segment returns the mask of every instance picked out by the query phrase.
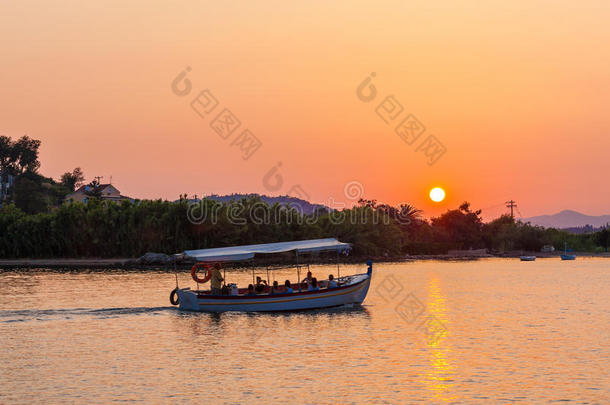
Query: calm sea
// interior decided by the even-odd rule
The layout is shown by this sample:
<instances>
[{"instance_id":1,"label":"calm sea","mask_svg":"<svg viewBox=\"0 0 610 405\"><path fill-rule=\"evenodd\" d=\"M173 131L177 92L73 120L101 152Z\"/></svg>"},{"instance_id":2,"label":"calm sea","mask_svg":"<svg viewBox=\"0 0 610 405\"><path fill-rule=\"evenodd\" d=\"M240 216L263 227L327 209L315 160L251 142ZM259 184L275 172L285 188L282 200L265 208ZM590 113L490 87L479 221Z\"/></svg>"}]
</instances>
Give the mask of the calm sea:
<instances>
[{"instance_id":1,"label":"calm sea","mask_svg":"<svg viewBox=\"0 0 610 405\"><path fill-rule=\"evenodd\" d=\"M579 259L570 263L551 258L528 263L512 259L488 259L466 262L376 263L371 289L363 307L285 314L211 314L182 312L170 306L168 296L176 281L173 274L152 272L64 273L50 271L0 272L0 403L81 403L140 402L153 403L186 402L235 404L296 403L534 403L560 402L610 404L610 259ZM337 272L335 266L312 266L312 272L320 279ZM251 274L237 272L227 277L242 284L251 282ZM284 271L269 275L272 280L296 279L292 272ZM365 265L341 267L342 274L365 272ZM178 278L182 286L193 285L185 271ZM265 269L257 273L266 278Z\"/></svg>"}]
</instances>

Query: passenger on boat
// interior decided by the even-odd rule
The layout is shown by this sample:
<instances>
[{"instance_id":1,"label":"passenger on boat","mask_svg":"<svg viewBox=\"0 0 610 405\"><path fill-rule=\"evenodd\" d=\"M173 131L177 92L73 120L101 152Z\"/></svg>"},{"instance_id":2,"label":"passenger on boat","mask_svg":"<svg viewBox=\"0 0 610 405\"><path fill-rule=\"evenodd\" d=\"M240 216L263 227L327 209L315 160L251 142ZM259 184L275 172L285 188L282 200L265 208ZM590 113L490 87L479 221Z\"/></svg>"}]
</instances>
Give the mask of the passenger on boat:
<instances>
[{"instance_id":1,"label":"passenger on boat","mask_svg":"<svg viewBox=\"0 0 610 405\"><path fill-rule=\"evenodd\" d=\"M255 291L258 293L262 293L268 285L266 280L261 279L261 277L259 276L257 276L256 281Z\"/></svg>"},{"instance_id":2,"label":"passenger on boat","mask_svg":"<svg viewBox=\"0 0 610 405\"><path fill-rule=\"evenodd\" d=\"M285 283L285 293L293 293L293 290L291 286L291 282L288 280L286 280Z\"/></svg>"},{"instance_id":3,"label":"passenger on boat","mask_svg":"<svg viewBox=\"0 0 610 405\"><path fill-rule=\"evenodd\" d=\"M311 271L308 271L307 274L306 278L305 278L301 281L300 288L304 289L305 288L309 289L311 286L312 275Z\"/></svg>"},{"instance_id":4,"label":"passenger on boat","mask_svg":"<svg viewBox=\"0 0 610 405\"><path fill-rule=\"evenodd\" d=\"M214 295L221 295L222 293L221 286L221 282L224 280L220 272L220 267L221 269L220 263L215 263L212 270L212 274L210 282L211 284L211 294Z\"/></svg>"},{"instance_id":5,"label":"passenger on boat","mask_svg":"<svg viewBox=\"0 0 610 405\"><path fill-rule=\"evenodd\" d=\"M317 280L314 276L311 280L311 283L308 288L308 291L319 291L318 282L317 284Z\"/></svg>"},{"instance_id":6,"label":"passenger on boat","mask_svg":"<svg viewBox=\"0 0 610 405\"><path fill-rule=\"evenodd\" d=\"M270 292L271 295L275 294L279 294L280 293L279 289L279 285L277 281L274 281Z\"/></svg>"},{"instance_id":7,"label":"passenger on boat","mask_svg":"<svg viewBox=\"0 0 610 405\"><path fill-rule=\"evenodd\" d=\"M327 288L334 288L338 287L338 285L336 281L335 282L334 277L331 273L329 276L329 280L327 286Z\"/></svg>"},{"instance_id":8,"label":"passenger on boat","mask_svg":"<svg viewBox=\"0 0 610 405\"><path fill-rule=\"evenodd\" d=\"M248 292L245 294L249 296L253 296L257 295L255 291L254 285L253 284L249 284L248 287Z\"/></svg>"}]
</instances>

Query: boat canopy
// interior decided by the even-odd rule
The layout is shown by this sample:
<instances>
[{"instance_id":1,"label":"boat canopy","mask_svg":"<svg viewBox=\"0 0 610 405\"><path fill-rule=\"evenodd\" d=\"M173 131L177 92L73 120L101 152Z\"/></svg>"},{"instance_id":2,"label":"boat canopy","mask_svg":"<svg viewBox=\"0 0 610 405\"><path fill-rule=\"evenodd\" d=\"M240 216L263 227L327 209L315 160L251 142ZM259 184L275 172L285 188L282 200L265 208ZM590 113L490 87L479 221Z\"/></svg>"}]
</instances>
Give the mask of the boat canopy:
<instances>
[{"instance_id":1,"label":"boat canopy","mask_svg":"<svg viewBox=\"0 0 610 405\"><path fill-rule=\"evenodd\" d=\"M336 251L340 253L348 251L351 247L349 243L343 243L334 238L296 241L240 246L194 250L185 251L184 254L199 261L241 261L251 259L257 254L269 254L295 251L298 253L307 253L329 251Z\"/></svg>"}]
</instances>

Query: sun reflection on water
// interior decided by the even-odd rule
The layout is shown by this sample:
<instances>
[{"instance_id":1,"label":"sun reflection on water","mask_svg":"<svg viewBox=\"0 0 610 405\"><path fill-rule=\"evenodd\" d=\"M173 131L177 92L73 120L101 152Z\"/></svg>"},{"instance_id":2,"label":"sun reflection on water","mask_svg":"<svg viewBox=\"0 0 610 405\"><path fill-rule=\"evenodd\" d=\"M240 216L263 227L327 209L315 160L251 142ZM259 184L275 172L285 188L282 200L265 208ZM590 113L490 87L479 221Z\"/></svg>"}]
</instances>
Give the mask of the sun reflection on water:
<instances>
[{"instance_id":1,"label":"sun reflection on water","mask_svg":"<svg viewBox=\"0 0 610 405\"><path fill-rule=\"evenodd\" d=\"M0 398L2 403L54 403L77 402L101 403L135 401L150 403L167 402L246 403L317 403L324 402L359 403L496 403L512 401L524 403L576 402L608 403L607 362L610 344L605 328L595 328L610 312L608 259L576 260L580 271L541 260L525 270L518 260L492 259L472 262L425 262L384 265L362 308L271 314L224 313L220 315L184 312L168 306L168 294L176 282L171 275L155 272L74 273L42 271L0 273L0 365ZM251 274L243 273L239 282L251 282ZM320 274L331 273L336 267L327 266ZM189 283L190 273L184 273L184 283ZM289 278L292 273L280 274L279 279ZM146 294L124 293L143 290ZM507 290L506 279L513 282Z\"/></svg>"},{"instance_id":2,"label":"sun reflection on water","mask_svg":"<svg viewBox=\"0 0 610 405\"><path fill-rule=\"evenodd\" d=\"M428 312L426 321L422 325L426 338L426 344L429 354L429 359L431 367L430 371L426 373L426 386L428 390L432 391L436 400L447 402L455 401L457 398L452 392L455 370L449 359L451 353L451 349L449 343L449 325L446 312L446 300L441 291L439 279L434 276L428 281L427 313Z\"/></svg>"}]
</instances>

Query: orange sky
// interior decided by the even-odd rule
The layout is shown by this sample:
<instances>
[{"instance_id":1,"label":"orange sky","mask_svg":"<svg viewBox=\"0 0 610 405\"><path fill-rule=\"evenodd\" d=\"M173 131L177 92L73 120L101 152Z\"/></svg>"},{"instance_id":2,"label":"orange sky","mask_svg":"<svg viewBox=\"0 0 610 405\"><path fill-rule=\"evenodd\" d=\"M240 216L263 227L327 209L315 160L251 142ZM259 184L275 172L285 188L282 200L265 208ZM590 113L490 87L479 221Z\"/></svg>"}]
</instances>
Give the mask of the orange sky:
<instances>
[{"instance_id":1,"label":"orange sky","mask_svg":"<svg viewBox=\"0 0 610 405\"><path fill-rule=\"evenodd\" d=\"M2 2L0 6L0 134L16 137L26 134L41 140L42 173L55 178L79 165L88 177L113 175L113 182L126 196L176 199L180 193L199 194L246 192L282 194L298 183L314 202L351 201L344 196L344 185L355 180L364 186L364 197L390 203L409 202L425 210L426 215L434 215L467 200L493 217L506 210L498 205L512 197L525 217L569 208L595 215L610 212L610 116L610 4L606 1L521 1L439 1L343 2L227 1L180 3L148 1L62 2L34 1ZM403 115L415 114L427 131L410 147L374 111L388 94L404 105ZM210 121L224 108L230 109L242 124L226 141L210 128ZM206 88L219 100L219 106L203 119L192 110L190 102ZM247 127L263 144L247 161L232 141ZM417 145L432 133L448 150L432 167ZM356 97L356 88L372 71L378 96L367 104ZM171 82L188 65L192 93L181 98L172 92ZM283 183L276 193L263 186L263 176L279 161ZM436 184L447 188L447 201L434 205L428 198L428 190Z\"/></svg>"}]
</instances>

